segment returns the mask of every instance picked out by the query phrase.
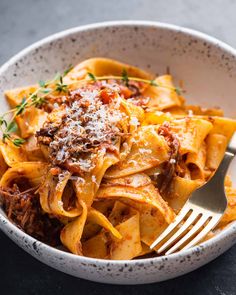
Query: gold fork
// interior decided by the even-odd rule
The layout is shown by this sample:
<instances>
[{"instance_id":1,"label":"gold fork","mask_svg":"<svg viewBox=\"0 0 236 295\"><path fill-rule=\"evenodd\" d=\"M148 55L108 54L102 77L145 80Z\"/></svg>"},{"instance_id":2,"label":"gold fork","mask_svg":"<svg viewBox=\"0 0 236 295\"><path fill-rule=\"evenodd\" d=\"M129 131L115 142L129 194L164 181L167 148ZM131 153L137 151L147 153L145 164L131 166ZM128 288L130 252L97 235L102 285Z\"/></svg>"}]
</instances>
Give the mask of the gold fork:
<instances>
[{"instance_id":1,"label":"gold fork","mask_svg":"<svg viewBox=\"0 0 236 295\"><path fill-rule=\"evenodd\" d=\"M227 206L227 200L224 188L224 180L230 163L236 153L236 133L235 133L229 143L223 159L213 177L204 185L195 191L188 200L175 219L175 221L169 225L163 233L154 241L150 247L152 249L157 246L161 246L155 251L160 254L164 252L167 255L182 250L187 249L195 245L200 241L217 225L225 211Z\"/></svg>"}]
</instances>

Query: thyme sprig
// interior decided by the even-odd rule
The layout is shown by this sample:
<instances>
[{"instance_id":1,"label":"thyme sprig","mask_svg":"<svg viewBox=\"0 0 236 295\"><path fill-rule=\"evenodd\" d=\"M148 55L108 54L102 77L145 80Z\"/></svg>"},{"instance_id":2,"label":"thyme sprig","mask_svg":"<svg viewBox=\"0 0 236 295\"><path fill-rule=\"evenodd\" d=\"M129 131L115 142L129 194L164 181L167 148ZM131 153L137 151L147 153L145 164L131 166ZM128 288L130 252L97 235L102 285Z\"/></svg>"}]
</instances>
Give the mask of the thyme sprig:
<instances>
[{"instance_id":1,"label":"thyme sprig","mask_svg":"<svg viewBox=\"0 0 236 295\"><path fill-rule=\"evenodd\" d=\"M124 82L126 86L129 86L129 82L131 81L142 82L156 87L169 89L174 91L179 95L181 95L183 90L182 89L178 87L174 87L170 86L162 85L158 83L154 80L150 80L137 77L128 76L127 71L124 69L121 76L104 76L98 77L91 73L87 73L89 79L84 79L76 82L79 83L86 82L89 80L91 81L89 82L94 82L104 80L120 80Z\"/></svg>"},{"instance_id":2,"label":"thyme sprig","mask_svg":"<svg viewBox=\"0 0 236 295\"><path fill-rule=\"evenodd\" d=\"M87 74L91 81L92 80L94 82L98 81L97 80L94 74L93 74L89 72Z\"/></svg>"},{"instance_id":3,"label":"thyme sprig","mask_svg":"<svg viewBox=\"0 0 236 295\"><path fill-rule=\"evenodd\" d=\"M68 91L68 85L63 83L63 77L61 76L60 75L59 80L56 84L56 91L58 91L60 93L67 93Z\"/></svg>"},{"instance_id":4,"label":"thyme sprig","mask_svg":"<svg viewBox=\"0 0 236 295\"><path fill-rule=\"evenodd\" d=\"M2 133L2 141L5 143L6 139L13 143L16 147L20 147L25 141L25 140L19 137L13 137L12 134L16 132L18 128L17 124L15 121L16 117L23 114L27 108L34 106L34 107L38 108L42 107L43 104L47 103L46 98L48 95L56 91L60 93L62 92L67 93L68 91L68 85L63 82L63 78L72 70L71 64L68 69L64 71L62 75L58 74L51 80L45 81L41 80L38 82L39 86L34 92L30 94L28 98L23 98L21 102L14 108L6 112L0 116L0 129ZM6 116L12 115L9 121L6 120Z\"/></svg>"},{"instance_id":5,"label":"thyme sprig","mask_svg":"<svg viewBox=\"0 0 236 295\"><path fill-rule=\"evenodd\" d=\"M129 85L129 79L127 71L124 69L122 71L122 80L128 88Z\"/></svg>"},{"instance_id":6,"label":"thyme sprig","mask_svg":"<svg viewBox=\"0 0 236 295\"><path fill-rule=\"evenodd\" d=\"M21 102L14 108L4 113L0 118L0 129L2 133L2 140L4 143L6 139L12 142L16 147L20 147L25 141L25 140L19 137L12 136L12 133L15 133L17 131L18 127L15 121L16 117L23 114L27 108L32 107L40 108L47 103L47 96L54 92L65 93L65 94L69 92L69 86L84 83L94 83L98 81L105 80L119 80L123 81L126 86L129 86L129 82L133 81L145 83L155 87L166 88L175 91L179 95L181 95L181 89L177 87L166 86L157 83L156 80L150 80L137 77L130 77L125 69L123 69L121 76L101 76L97 77L92 73L88 72L86 78L81 80L66 84L64 83L63 78L74 68L70 65L62 74L57 73L52 80L45 81L41 80L38 82L39 86L37 89L26 98L24 97ZM10 115L12 116L8 122L6 117Z\"/></svg>"}]
</instances>

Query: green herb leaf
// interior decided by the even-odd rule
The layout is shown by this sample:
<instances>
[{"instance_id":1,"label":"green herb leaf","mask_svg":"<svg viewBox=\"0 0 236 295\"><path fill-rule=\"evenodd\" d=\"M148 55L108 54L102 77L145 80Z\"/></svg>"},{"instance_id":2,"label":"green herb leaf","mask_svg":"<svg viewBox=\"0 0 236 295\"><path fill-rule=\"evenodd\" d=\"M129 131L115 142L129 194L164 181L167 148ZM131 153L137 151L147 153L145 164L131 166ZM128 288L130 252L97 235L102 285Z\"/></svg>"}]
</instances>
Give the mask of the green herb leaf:
<instances>
[{"instance_id":1,"label":"green herb leaf","mask_svg":"<svg viewBox=\"0 0 236 295\"><path fill-rule=\"evenodd\" d=\"M57 83L56 84L56 91L60 92L60 93L62 92L67 93L68 91L68 85L64 84L63 83L63 76L60 75L58 80L60 81Z\"/></svg>"},{"instance_id":2,"label":"green herb leaf","mask_svg":"<svg viewBox=\"0 0 236 295\"><path fill-rule=\"evenodd\" d=\"M94 74L93 74L89 72L87 74L92 81L96 82L97 80Z\"/></svg>"},{"instance_id":3,"label":"green herb leaf","mask_svg":"<svg viewBox=\"0 0 236 295\"><path fill-rule=\"evenodd\" d=\"M25 140L21 138L17 138L12 141L13 143L16 147L20 147L25 141Z\"/></svg>"},{"instance_id":4,"label":"green herb leaf","mask_svg":"<svg viewBox=\"0 0 236 295\"><path fill-rule=\"evenodd\" d=\"M63 72L63 77L65 77L73 68L72 64L70 64L67 69Z\"/></svg>"},{"instance_id":5,"label":"green herb leaf","mask_svg":"<svg viewBox=\"0 0 236 295\"><path fill-rule=\"evenodd\" d=\"M46 86L46 82L42 80L41 79L38 83L41 88L47 87Z\"/></svg>"},{"instance_id":6,"label":"green herb leaf","mask_svg":"<svg viewBox=\"0 0 236 295\"><path fill-rule=\"evenodd\" d=\"M13 133L17 131L18 127L15 121L11 121L6 127L6 128L2 136L2 139L4 143L6 139L7 139L11 140L11 136L10 133Z\"/></svg>"},{"instance_id":7,"label":"green herb leaf","mask_svg":"<svg viewBox=\"0 0 236 295\"><path fill-rule=\"evenodd\" d=\"M10 139L10 135L7 133L3 133L2 137L2 141L5 143L6 138L7 139Z\"/></svg>"},{"instance_id":8,"label":"green herb leaf","mask_svg":"<svg viewBox=\"0 0 236 295\"><path fill-rule=\"evenodd\" d=\"M123 69L122 72L122 80L128 88L129 85L129 80L128 75L126 69Z\"/></svg>"},{"instance_id":9,"label":"green herb leaf","mask_svg":"<svg viewBox=\"0 0 236 295\"><path fill-rule=\"evenodd\" d=\"M36 95L34 95L34 97L33 95L31 99L32 101L32 105L36 107L37 108L41 107L42 105L46 103L46 99L42 97L40 97Z\"/></svg>"},{"instance_id":10,"label":"green herb leaf","mask_svg":"<svg viewBox=\"0 0 236 295\"><path fill-rule=\"evenodd\" d=\"M181 89L177 87L176 86L175 91L178 95L179 95L183 94L181 93Z\"/></svg>"},{"instance_id":11,"label":"green herb leaf","mask_svg":"<svg viewBox=\"0 0 236 295\"><path fill-rule=\"evenodd\" d=\"M68 91L68 85L60 83L57 83L56 86L56 92L57 90L60 94L62 92L67 93Z\"/></svg>"},{"instance_id":12,"label":"green herb leaf","mask_svg":"<svg viewBox=\"0 0 236 295\"><path fill-rule=\"evenodd\" d=\"M150 83L151 86L155 86L158 87L159 86L156 82L155 80L151 80Z\"/></svg>"},{"instance_id":13,"label":"green herb leaf","mask_svg":"<svg viewBox=\"0 0 236 295\"><path fill-rule=\"evenodd\" d=\"M38 99L38 98L37 94L35 94L31 97L32 105L35 105L35 107Z\"/></svg>"},{"instance_id":14,"label":"green herb leaf","mask_svg":"<svg viewBox=\"0 0 236 295\"><path fill-rule=\"evenodd\" d=\"M7 121L2 117L0 117L0 125L1 127L4 123L6 127L7 125Z\"/></svg>"},{"instance_id":15,"label":"green herb leaf","mask_svg":"<svg viewBox=\"0 0 236 295\"><path fill-rule=\"evenodd\" d=\"M16 106L16 115L20 115L25 109L27 105L26 98L23 98L21 103L20 104Z\"/></svg>"},{"instance_id":16,"label":"green herb leaf","mask_svg":"<svg viewBox=\"0 0 236 295\"><path fill-rule=\"evenodd\" d=\"M46 94L50 93L52 90L49 88L44 88L40 90L41 93Z\"/></svg>"},{"instance_id":17,"label":"green herb leaf","mask_svg":"<svg viewBox=\"0 0 236 295\"><path fill-rule=\"evenodd\" d=\"M15 121L13 121L9 123L6 128L6 133L13 133L17 131L18 127Z\"/></svg>"}]
</instances>

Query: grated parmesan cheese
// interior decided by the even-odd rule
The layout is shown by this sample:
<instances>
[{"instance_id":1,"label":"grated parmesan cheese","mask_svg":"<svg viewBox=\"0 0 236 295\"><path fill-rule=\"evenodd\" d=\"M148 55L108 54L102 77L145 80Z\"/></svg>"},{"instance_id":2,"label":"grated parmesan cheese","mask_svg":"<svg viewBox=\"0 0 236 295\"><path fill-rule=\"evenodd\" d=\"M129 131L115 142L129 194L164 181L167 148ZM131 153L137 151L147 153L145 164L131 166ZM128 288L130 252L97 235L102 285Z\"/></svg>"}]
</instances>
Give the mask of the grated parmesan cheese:
<instances>
[{"instance_id":1,"label":"grated parmesan cheese","mask_svg":"<svg viewBox=\"0 0 236 295\"><path fill-rule=\"evenodd\" d=\"M115 87L109 86L108 95L111 94L113 99L107 103L103 102L100 96L100 91L96 89L79 89L71 93L69 98L72 103L70 104L63 105L62 112L60 112L61 118L61 123L56 131L51 138L52 138L49 144L49 152L51 161L55 165L59 165L67 163L74 165L82 171L86 172L91 171L94 167L94 163L96 160L96 155L94 151L102 147L102 145L107 144L113 145L121 134L120 126L119 124L125 115L120 110L120 104L121 98L117 92L114 92ZM133 118L133 123L137 124L137 118Z\"/></svg>"},{"instance_id":2,"label":"grated parmesan cheese","mask_svg":"<svg viewBox=\"0 0 236 295\"><path fill-rule=\"evenodd\" d=\"M193 111L192 110L188 110L188 116L191 117L193 116Z\"/></svg>"},{"instance_id":3,"label":"grated parmesan cheese","mask_svg":"<svg viewBox=\"0 0 236 295\"><path fill-rule=\"evenodd\" d=\"M131 117L130 121L130 125L137 126L141 125L140 124L137 118L135 117Z\"/></svg>"},{"instance_id":4,"label":"grated parmesan cheese","mask_svg":"<svg viewBox=\"0 0 236 295\"><path fill-rule=\"evenodd\" d=\"M143 153L150 154L152 153L152 150L151 149L139 148L139 151L142 155Z\"/></svg>"},{"instance_id":5,"label":"grated parmesan cheese","mask_svg":"<svg viewBox=\"0 0 236 295\"><path fill-rule=\"evenodd\" d=\"M92 175L92 182L96 184L97 186L98 184L98 183L95 175Z\"/></svg>"},{"instance_id":6,"label":"grated parmesan cheese","mask_svg":"<svg viewBox=\"0 0 236 295\"><path fill-rule=\"evenodd\" d=\"M60 199L58 202L58 206L61 207L63 207L63 203Z\"/></svg>"}]
</instances>

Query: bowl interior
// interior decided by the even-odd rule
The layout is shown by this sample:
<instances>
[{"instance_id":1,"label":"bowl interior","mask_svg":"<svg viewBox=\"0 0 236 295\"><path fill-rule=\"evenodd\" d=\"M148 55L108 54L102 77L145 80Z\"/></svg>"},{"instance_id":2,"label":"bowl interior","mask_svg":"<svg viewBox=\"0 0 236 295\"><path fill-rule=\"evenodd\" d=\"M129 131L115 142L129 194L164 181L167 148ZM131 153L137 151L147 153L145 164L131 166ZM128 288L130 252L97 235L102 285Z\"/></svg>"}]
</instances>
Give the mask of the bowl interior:
<instances>
[{"instance_id":1,"label":"bowl interior","mask_svg":"<svg viewBox=\"0 0 236 295\"><path fill-rule=\"evenodd\" d=\"M235 54L231 48L223 45L218 41L201 34L175 27L151 23L138 23L120 22L122 23L104 24L73 29L48 38L32 46L16 56L1 68L0 77L1 113L8 108L3 95L4 90L35 83L41 79L51 78L58 71L62 71L71 64L75 65L85 59L92 57L108 57L137 66L156 74L164 74L169 69L177 84L182 81L186 91L185 95L188 102L207 107L219 106L224 109L225 114L232 117L236 116L235 100L236 84L233 77L236 73L236 63ZM235 160L231 167L231 174L236 180L236 164Z\"/></svg>"}]
</instances>

